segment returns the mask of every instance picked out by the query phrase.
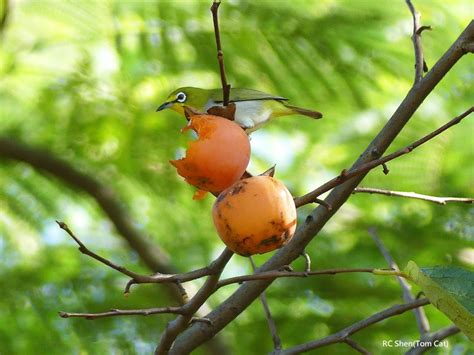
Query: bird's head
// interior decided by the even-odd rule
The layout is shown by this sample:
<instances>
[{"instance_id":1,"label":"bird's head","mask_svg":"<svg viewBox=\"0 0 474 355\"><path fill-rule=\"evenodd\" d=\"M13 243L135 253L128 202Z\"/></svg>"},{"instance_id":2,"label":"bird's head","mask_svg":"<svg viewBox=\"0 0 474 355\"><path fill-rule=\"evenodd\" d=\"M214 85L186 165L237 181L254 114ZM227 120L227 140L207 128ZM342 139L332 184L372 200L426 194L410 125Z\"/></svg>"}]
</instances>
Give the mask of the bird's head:
<instances>
[{"instance_id":1,"label":"bird's head","mask_svg":"<svg viewBox=\"0 0 474 355\"><path fill-rule=\"evenodd\" d=\"M183 87L173 91L162 105L158 107L157 111L160 111L169 108L181 114L181 115L185 115L184 106L187 106L199 112L203 112L204 108L210 97L209 94L209 90L202 89L193 87Z\"/></svg>"}]
</instances>

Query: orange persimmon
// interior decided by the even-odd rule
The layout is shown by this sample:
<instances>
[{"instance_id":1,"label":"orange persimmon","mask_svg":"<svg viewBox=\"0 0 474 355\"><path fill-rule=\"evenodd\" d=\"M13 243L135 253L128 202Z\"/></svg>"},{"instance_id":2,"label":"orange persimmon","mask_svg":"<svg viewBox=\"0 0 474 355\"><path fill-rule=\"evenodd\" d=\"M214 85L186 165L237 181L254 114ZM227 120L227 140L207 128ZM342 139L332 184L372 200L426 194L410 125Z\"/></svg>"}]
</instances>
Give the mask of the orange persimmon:
<instances>
[{"instance_id":1,"label":"orange persimmon","mask_svg":"<svg viewBox=\"0 0 474 355\"><path fill-rule=\"evenodd\" d=\"M222 192L214 203L212 213L215 226L220 237L229 249L240 255L246 256L258 253L262 254L276 249L287 243L293 237L296 227L297 219L296 208L292 196L284 184L270 176L257 176L241 180Z\"/></svg>"},{"instance_id":2,"label":"orange persimmon","mask_svg":"<svg viewBox=\"0 0 474 355\"><path fill-rule=\"evenodd\" d=\"M221 117L210 115L197 115L191 117L189 123L183 130L193 129L197 134L198 140L190 142L184 158L170 161L177 169L178 174L185 178L186 182L201 189L193 197L198 199L203 197L203 191L209 191L215 193L219 193L241 178L247 167L250 157L250 144L248 136L241 127L232 121Z\"/></svg>"}]
</instances>

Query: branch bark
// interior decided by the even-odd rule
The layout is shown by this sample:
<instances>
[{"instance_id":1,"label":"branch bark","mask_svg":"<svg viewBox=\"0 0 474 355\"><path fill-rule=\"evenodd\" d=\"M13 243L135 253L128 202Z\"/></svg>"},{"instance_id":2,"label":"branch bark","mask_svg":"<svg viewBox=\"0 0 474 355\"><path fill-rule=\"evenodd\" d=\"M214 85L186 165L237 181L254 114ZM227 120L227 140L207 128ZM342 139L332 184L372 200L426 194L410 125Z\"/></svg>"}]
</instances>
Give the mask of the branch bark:
<instances>
[{"instance_id":1,"label":"branch bark","mask_svg":"<svg viewBox=\"0 0 474 355\"><path fill-rule=\"evenodd\" d=\"M352 170L374 159L374 152L379 152L380 156L386 150L427 96L466 52L464 46L470 43L474 43L474 20L467 27L442 57L426 75L423 79L413 86L388 122L353 165ZM207 340L211 338L242 312L271 284L272 280L264 280L244 284L231 296L207 316L212 322L212 326L197 324L183 332L176 340L170 352L174 354L188 353ZM354 189L366 175L364 174L354 178L335 188L325 200L332 206L331 211L320 205L309 215L304 224L299 227L291 242L281 249L263 265L259 268L259 272L278 269L284 265L288 265L301 254L307 245L319 232L342 205L350 196Z\"/></svg>"}]
</instances>

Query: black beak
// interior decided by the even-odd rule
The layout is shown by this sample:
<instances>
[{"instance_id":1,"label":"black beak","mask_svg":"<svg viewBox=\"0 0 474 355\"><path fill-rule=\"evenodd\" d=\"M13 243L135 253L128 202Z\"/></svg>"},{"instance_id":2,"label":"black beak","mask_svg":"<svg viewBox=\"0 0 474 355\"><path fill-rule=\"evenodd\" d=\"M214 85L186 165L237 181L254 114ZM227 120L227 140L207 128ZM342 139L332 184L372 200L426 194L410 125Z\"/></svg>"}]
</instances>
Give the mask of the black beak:
<instances>
[{"instance_id":1,"label":"black beak","mask_svg":"<svg viewBox=\"0 0 474 355\"><path fill-rule=\"evenodd\" d=\"M171 105L172 107L173 102L166 102L164 103L160 106L157 108L156 112L169 108Z\"/></svg>"}]
</instances>

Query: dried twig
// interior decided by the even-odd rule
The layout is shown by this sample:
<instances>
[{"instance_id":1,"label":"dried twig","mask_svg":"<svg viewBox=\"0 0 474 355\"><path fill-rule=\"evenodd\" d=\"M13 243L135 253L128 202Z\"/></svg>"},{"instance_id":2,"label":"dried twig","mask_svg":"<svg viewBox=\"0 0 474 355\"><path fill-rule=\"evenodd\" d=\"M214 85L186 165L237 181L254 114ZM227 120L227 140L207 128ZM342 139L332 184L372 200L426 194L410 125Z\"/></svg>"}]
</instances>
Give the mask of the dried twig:
<instances>
[{"instance_id":1,"label":"dried twig","mask_svg":"<svg viewBox=\"0 0 474 355\"><path fill-rule=\"evenodd\" d=\"M154 275L145 275L134 272L122 266L118 265L88 249L85 245L72 231L64 222L57 221L60 228L67 232L79 246L79 251L125 275L131 277L131 279L127 284L125 288L125 293L129 293L131 286L135 284L152 283L171 283L176 284L179 289L180 287L180 283L193 280L210 275L214 272L213 263L206 267L189 272L180 274L164 274L158 273ZM181 292L185 292L183 289Z\"/></svg>"},{"instance_id":2,"label":"dried twig","mask_svg":"<svg viewBox=\"0 0 474 355\"><path fill-rule=\"evenodd\" d=\"M409 350L404 354L409 355L415 355L422 354L430 349L444 339L452 335L459 333L460 329L454 325L452 325L447 327L426 335L421 338L419 344ZM425 346L420 346L423 344Z\"/></svg>"},{"instance_id":3,"label":"dried twig","mask_svg":"<svg viewBox=\"0 0 474 355\"><path fill-rule=\"evenodd\" d=\"M211 9L213 20L217 51L217 55L219 66L220 71L221 81L223 92L223 106L228 106L229 102L231 84L227 84L227 82L225 71L224 60L224 56L221 45L220 33L218 19L218 9L221 2L214 0Z\"/></svg>"},{"instance_id":4,"label":"dried twig","mask_svg":"<svg viewBox=\"0 0 474 355\"><path fill-rule=\"evenodd\" d=\"M444 125L429 134L407 146L406 147L384 157L373 160L349 171L343 170L340 175L330 180L316 189L300 197L295 198L295 205L299 207L312 202L321 194L330 190L333 188L354 177L365 173L376 167L401 156L412 152L414 149L427 142L441 133L460 122L474 111L474 107L472 107L460 115L454 118Z\"/></svg>"},{"instance_id":5,"label":"dried twig","mask_svg":"<svg viewBox=\"0 0 474 355\"><path fill-rule=\"evenodd\" d=\"M381 240L378 236L375 228L369 228L369 234L372 238L383 256L387 262L389 267L393 269L398 271L400 270L398 266L388 251L383 244ZM416 308L412 311L414 312L418 328L421 336L423 336L430 331L430 327L429 322L423 308ZM397 276L398 281L402 289L403 295L403 300L406 302L410 302L415 299L411 292L411 285L403 277Z\"/></svg>"},{"instance_id":6,"label":"dried twig","mask_svg":"<svg viewBox=\"0 0 474 355\"><path fill-rule=\"evenodd\" d=\"M398 315L415 308L429 304L429 301L425 298L417 300L404 304L396 305L375 314L365 319L351 325L336 333L321 339L296 346L273 353L275 354L297 354L332 344L344 342L353 334L376 323L391 317Z\"/></svg>"},{"instance_id":7,"label":"dried twig","mask_svg":"<svg viewBox=\"0 0 474 355\"><path fill-rule=\"evenodd\" d=\"M162 314L166 313L171 314L183 314L183 307L164 307L162 308L139 309L127 310L113 309L107 312L95 313L79 313L59 312L59 316L63 318L68 318L75 317L84 318L88 320L94 320L100 318L119 316L123 316L138 315L145 316L157 314Z\"/></svg>"},{"instance_id":8,"label":"dried twig","mask_svg":"<svg viewBox=\"0 0 474 355\"><path fill-rule=\"evenodd\" d=\"M277 331L276 324L271 314L271 313L266 296L266 292L262 292L260 296L260 298L265 314L269 328L271 333L274 346L274 350L280 350L281 348L281 340L279 336ZM250 255L249 259L252 266L254 273L256 270L257 269L252 257Z\"/></svg>"},{"instance_id":9,"label":"dried twig","mask_svg":"<svg viewBox=\"0 0 474 355\"><path fill-rule=\"evenodd\" d=\"M385 190L376 188L358 187L353 191L354 194L359 193L381 194L381 195L401 197L416 199L432 202L442 205L446 205L447 203L454 202L466 203L469 204L474 203L474 198L469 198L447 197L440 197L421 194L413 192L408 192Z\"/></svg>"}]
</instances>

